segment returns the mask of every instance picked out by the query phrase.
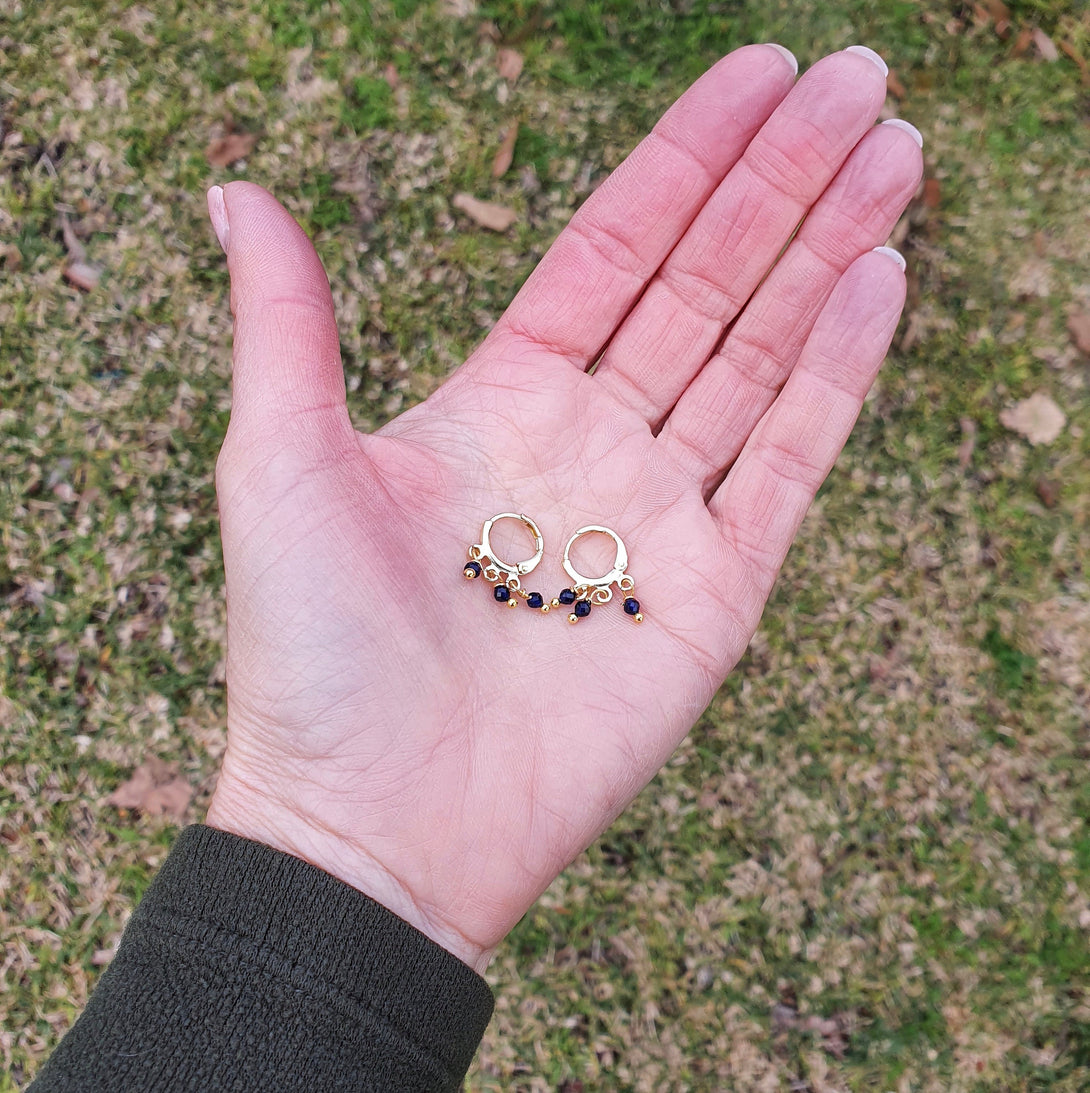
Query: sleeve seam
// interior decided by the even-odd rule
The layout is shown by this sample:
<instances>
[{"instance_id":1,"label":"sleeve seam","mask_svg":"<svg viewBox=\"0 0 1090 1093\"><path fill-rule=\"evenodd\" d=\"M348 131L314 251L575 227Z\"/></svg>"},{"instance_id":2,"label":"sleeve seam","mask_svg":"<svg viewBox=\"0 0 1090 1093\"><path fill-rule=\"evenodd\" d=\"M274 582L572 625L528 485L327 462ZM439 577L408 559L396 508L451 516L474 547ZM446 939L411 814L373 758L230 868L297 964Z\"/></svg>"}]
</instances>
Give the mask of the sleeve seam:
<instances>
[{"instance_id":1,"label":"sleeve seam","mask_svg":"<svg viewBox=\"0 0 1090 1093\"><path fill-rule=\"evenodd\" d=\"M316 976L311 969L272 947L263 949L261 943L254 939L209 922L199 916L186 916L187 920L199 923L203 931L186 931L181 923L171 917L151 913L145 925L152 931L198 947L207 959L212 953L224 957L269 979L278 980L295 994L309 998L316 1003L333 1005L346 1017L356 1016L350 1010L360 1011L395 1037L411 1050L448 1075L452 1075L455 1068L452 1061L444 1060L393 1019L390 1013L372 1005L365 999L321 979L306 985L293 981L293 977ZM236 951L227 943L231 938L246 948L250 953Z\"/></svg>"}]
</instances>

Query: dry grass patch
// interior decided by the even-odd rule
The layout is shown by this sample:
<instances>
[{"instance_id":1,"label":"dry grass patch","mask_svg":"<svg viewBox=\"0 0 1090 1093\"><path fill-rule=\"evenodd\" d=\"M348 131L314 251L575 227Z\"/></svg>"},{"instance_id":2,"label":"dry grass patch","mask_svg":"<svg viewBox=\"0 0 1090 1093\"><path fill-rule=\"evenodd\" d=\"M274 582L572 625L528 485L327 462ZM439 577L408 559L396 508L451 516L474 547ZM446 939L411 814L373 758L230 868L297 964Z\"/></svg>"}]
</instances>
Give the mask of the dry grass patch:
<instances>
[{"instance_id":1,"label":"dry grass patch","mask_svg":"<svg viewBox=\"0 0 1090 1093\"><path fill-rule=\"evenodd\" d=\"M1087 769L1090 526L1089 361L1071 317L1090 313L1089 18L1080 3L1012 1L1009 32L997 33L994 4L836 2L630 5L379 3L364 7L292 0L226 0L213 21L199 8L121 0L90 6L9 0L0 34L0 504L0 1049L11 1089L26 1081L77 1013L175 830L172 821L122 810L106 800L150 756L169 764L195 791L181 821L200 819L223 745L222 583L211 476L229 405L227 279L202 207L207 185L246 176L273 189L314 235L334 285L353 415L373 427L430 393L492 324L561 225L680 88L723 51L746 40L781 39L806 62L859 39L891 58L899 92L887 105L924 131L930 184L897 235L913 274L910 312L849 449L808 521L749 653L668 767L605 837L562 876L516 930L492 967L498 1009L469 1081L471 1090L1071 1091L1090 1084L1090 793ZM1067 417L1055 441L1034 445L1002 425L1001 414L1040 391ZM452 204L460 191L514 210L507 232L482 230ZM510 167L493 179L495 157L513 123L519 127ZM70 276L77 256L96 271L89 291ZM1057 47L1047 61L1035 29Z\"/></svg>"}]
</instances>

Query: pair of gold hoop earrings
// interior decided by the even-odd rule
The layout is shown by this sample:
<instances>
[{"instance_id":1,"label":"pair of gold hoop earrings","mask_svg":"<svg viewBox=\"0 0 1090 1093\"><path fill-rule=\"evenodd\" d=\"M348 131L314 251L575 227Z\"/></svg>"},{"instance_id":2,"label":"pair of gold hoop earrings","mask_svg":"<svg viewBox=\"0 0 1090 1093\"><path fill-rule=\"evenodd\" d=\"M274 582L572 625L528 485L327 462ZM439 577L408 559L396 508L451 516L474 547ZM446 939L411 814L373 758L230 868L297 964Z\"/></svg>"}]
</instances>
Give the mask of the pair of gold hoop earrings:
<instances>
[{"instance_id":1,"label":"pair of gold hoop earrings","mask_svg":"<svg viewBox=\"0 0 1090 1093\"><path fill-rule=\"evenodd\" d=\"M549 602L540 592L526 592L520 579L535 569L544 556L544 540L535 522L524 514L508 512L495 515L483 524L480 542L467 549L468 560L463 569L464 577L471 580L482 577L494 585L494 600L515 608L521 598L529 608L545 613L562 606L571 608L567 621L573 624L590 615L592 606L608 603L613 597L612 584L624 595L622 610L640 624L643 620L640 603L631 595L636 582L626 572L628 561L627 550L616 532L603 526L589 525L579 529L569 539L564 551L563 566L573 583ZM570 559L571 549L579 539L587 534L602 534L613 540L616 548L616 557L612 568L601 577L587 577L576 570ZM533 535L535 552L531 558L517 563L508 563L498 557L490 542L491 529L499 520L513 519L521 522Z\"/></svg>"}]
</instances>

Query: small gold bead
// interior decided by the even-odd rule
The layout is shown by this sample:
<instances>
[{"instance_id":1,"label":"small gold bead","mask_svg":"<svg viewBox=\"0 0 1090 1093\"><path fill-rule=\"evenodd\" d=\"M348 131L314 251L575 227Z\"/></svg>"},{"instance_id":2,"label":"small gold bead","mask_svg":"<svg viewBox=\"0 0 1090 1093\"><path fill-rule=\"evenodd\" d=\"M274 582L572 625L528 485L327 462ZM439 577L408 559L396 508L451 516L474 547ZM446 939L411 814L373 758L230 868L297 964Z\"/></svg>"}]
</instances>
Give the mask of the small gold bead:
<instances>
[{"instance_id":1,"label":"small gold bead","mask_svg":"<svg viewBox=\"0 0 1090 1093\"><path fill-rule=\"evenodd\" d=\"M634 617L635 623L642 623L644 619L643 613L637 613Z\"/></svg>"},{"instance_id":2,"label":"small gold bead","mask_svg":"<svg viewBox=\"0 0 1090 1093\"><path fill-rule=\"evenodd\" d=\"M560 606L559 600L554 598L551 602L551 606L555 608Z\"/></svg>"},{"instance_id":3,"label":"small gold bead","mask_svg":"<svg viewBox=\"0 0 1090 1093\"><path fill-rule=\"evenodd\" d=\"M578 617L573 613L568 615L568 621L570 624L574 624L578 621Z\"/></svg>"},{"instance_id":4,"label":"small gold bead","mask_svg":"<svg viewBox=\"0 0 1090 1093\"><path fill-rule=\"evenodd\" d=\"M540 610L544 614L550 612L551 607L550 603L544 603Z\"/></svg>"},{"instance_id":5,"label":"small gold bead","mask_svg":"<svg viewBox=\"0 0 1090 1093\"><path fill-rule=\"evenodd\" d=\"M508 608L515 608L518 606L518 602L517 598L512 598L507 601Z\"/></svg>"}]
</instances>

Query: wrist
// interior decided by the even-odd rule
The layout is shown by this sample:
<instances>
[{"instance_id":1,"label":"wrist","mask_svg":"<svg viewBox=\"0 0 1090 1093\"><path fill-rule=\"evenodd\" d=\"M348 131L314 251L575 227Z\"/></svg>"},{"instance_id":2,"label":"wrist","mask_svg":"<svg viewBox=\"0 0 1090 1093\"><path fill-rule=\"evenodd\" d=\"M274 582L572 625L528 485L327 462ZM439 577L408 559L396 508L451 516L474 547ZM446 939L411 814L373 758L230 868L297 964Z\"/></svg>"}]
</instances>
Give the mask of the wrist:
<instances>
[{"instance_id":1,"label":"wrist","mask_svg":"<svg viewBox=\"0 0 1090 1093\"><path fill-rule=\"evenodd\" d=\"M282 806L260 791L221 776L205 820L207 826L242 837L302 860L361 892L397 916L481 975L486 970L494 949L477 943L436 912L423 907L404 883L364 848L287 806Z\"/></svg>"}]
</instances>

